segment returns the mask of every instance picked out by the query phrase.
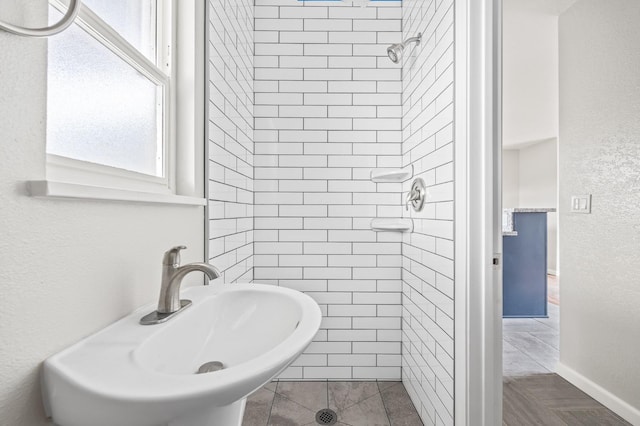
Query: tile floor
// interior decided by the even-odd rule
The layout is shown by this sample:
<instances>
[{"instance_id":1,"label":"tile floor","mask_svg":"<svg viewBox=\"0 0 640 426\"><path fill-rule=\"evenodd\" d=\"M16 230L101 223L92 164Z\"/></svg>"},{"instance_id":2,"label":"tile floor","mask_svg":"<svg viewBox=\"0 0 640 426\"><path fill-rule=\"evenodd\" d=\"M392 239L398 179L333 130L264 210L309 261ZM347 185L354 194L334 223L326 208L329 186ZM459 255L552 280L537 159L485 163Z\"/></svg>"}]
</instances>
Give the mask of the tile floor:
<instances>
[{"instance_id":1,"label":"tile floor","mask_svg":"<svg viewBox=\"0 0 640 426\"><path fill-rule=\"evenodd\" d=\"M298 382L280 381L269 383L248 398L244 419L243 426L292 426L317 425L315 417L317 411L328 407L338 414L337 426L419 426L423 425L402 383L396 382Z\"/></svg>"},{"instance_id":2,"label":"tile floor","mask_svg":"<svg viewBox=\"0 0 640 426\"><path fill-rule=\"evenodd\" d=\"M525 376L533 374L546 374L555 372L557 363L559 359L559 305L552 303L548 303L548 318L503 318L503 375L509 377ZM549 285L550 291L554 284L557 288L557 281L554 276L549 276Z\"/></svg>"},{"instance_id":3,"label":"tile floor","mask_svg":"<svg viewBox=\"0 0 640 426\"><path fill-rule=\"evenodd\" d=\"M503 323L503 376L524 376L534 374L554 373L559 359L559 306L552 304L548 304L549 318L504 318Z\"/></svg>"}]
</instances>

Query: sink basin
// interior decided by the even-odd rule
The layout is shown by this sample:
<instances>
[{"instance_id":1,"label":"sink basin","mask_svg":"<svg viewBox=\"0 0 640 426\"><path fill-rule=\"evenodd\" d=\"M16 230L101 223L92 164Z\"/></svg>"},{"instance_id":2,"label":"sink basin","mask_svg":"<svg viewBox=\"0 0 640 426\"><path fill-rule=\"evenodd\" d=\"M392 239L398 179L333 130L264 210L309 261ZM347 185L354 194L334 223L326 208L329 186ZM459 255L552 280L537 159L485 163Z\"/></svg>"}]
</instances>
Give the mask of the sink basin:
<instances>
[{"instance_id":1,"label":"sink basin","mask_svg":"<svg viewBox=\"0 0 640 426\"><path fill-rule=\"evenodd\" d=\"M182 290L181 298L193 301L192 306L165 323L151 326L139 325L142 316L155 309L154 305L146 306L95 334L44 361L42 380L45 408L56 424L63 426L111 426L116 425L139 426L177 425L184 426L209 425L232 426L241 424L246 397L274 377L296 359L309 344L319 329L321 318L320 309L314 300L300 292L270 285L250 284L219 284ZM197 374L200 367L210 362L221 362L224 368L218 371Z\"/></svg>"}]
</instances>

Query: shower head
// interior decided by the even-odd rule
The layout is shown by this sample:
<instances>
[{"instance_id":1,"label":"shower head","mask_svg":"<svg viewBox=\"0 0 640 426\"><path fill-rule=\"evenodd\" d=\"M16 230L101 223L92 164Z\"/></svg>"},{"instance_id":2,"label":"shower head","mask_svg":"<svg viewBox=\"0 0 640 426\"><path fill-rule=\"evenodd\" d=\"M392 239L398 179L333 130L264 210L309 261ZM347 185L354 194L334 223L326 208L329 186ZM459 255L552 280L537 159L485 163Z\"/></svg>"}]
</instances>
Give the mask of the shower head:
<instances>
[{"instance_id":1,"label":"shower head","mask_svg":"<svg viewBox=\"0 0 640 426\"><path fill-rule=\"evenodd\" d=\"M422 33L420 33L415 37L410 38L401 43L393 44L387 48L387 53L390 60L394 63L399 63L402 57L403 51L408 44L414 42L418 45L421 43Z\"/></svg>"},{"instance_id":2,"label":"shower head","mask_svg":"<svg viewBox=\"0 0 640 426\"><path fill-rule=\"evenodd\" d=\"M389 57L392 62L397 63L398 63L401 57L404 46L403 44L394 44L389 47L388 46L387 52Z\"/></svg>"}]
</instances>

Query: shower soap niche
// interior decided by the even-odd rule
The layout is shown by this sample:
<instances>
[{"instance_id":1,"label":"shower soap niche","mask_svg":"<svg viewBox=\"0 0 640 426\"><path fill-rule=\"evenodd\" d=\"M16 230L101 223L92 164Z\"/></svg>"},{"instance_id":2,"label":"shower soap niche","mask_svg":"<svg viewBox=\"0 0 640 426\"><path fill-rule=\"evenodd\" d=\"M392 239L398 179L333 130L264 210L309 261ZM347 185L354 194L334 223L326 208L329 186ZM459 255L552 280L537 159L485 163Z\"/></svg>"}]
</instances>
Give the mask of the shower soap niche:
<instances>
[{"instance_id":1,"label":"shower soap niche","mask_svg":"<svg viewBox=\"0 0 640 426\"><path fill-rule=\"evenodd\" d=\"M371 224L371 230L378 232L413 232L413 220L409 218L402 218L398 219L372 219Z\"/></svg>"},{"instance_id":2,"label":"shower soap niche","mask_svg":"<svg viewBox=\"0 0 640 426\"><path fill-rule=\"evenodd\" d=\"M413 177L413 164L408 167L403 169L374 169L371 171L370 178L373 182L384 182L388 183L403 182Z\"/></svg>"}]
</instances>

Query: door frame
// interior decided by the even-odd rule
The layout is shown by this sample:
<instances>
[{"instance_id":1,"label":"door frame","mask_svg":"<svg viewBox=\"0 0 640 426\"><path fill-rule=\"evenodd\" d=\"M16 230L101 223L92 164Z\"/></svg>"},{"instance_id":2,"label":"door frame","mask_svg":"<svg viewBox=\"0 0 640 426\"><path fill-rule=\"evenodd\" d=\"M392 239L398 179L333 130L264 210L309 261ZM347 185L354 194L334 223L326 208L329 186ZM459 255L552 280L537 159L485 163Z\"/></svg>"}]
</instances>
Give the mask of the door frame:
<instances>
[{"instance_id":1,"label":"door frame","mask_svg":"<svg viewBox=\"0 0 640 426\"><path fill-rule=\"evenodd\" d=\"M502 0L454 0L455 16L455 184L455 321L455 383L455 426L470 425L493 426L502 424L502 261L501 213L501 185L501 72Z\"/></svg>"}]
</instances>

